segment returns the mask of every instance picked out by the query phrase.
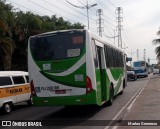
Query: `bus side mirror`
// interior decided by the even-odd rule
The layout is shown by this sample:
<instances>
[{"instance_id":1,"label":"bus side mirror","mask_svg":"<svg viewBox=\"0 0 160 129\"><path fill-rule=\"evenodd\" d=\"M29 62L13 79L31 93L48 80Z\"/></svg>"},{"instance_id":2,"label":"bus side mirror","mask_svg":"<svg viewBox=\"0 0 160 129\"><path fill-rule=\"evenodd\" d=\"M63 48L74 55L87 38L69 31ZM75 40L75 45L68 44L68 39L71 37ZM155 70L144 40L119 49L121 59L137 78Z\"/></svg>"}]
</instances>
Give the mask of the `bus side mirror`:
<instances>
[{"instance_id":1,"label":"bus side mirror","mask_svg":"<svg viewBox=\"0 0 160 129\"><path fill-rule=\"evenodd\" d=\"M126 62L131 61L132 61L132 58L130 57L126 57Z\"/></svg>"}]
</instances>

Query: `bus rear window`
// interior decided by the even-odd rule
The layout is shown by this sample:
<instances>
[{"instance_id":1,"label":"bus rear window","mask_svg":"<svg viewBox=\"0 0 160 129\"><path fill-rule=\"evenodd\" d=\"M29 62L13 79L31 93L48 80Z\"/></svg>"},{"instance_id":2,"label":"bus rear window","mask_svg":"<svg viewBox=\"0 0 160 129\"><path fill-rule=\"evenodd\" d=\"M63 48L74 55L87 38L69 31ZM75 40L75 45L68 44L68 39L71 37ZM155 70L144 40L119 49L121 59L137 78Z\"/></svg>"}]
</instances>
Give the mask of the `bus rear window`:
<instances>
[{"instance_id":1,"label":"bus rear window","mask_svg":"<svg viewBox=\"0 0 160 129\"><path fill-rule=\"evenodd\" d=\"M138 62L134 62L133 65L134 67L138 67L145 66L145 62L144 61L140 61Z\"/></svg>"},{"instance_id":2,"label":"bus rear window","mask_svg":"<svg viewBox=\"0 0 160 129\"><path fill-rule=\"evenodd\" d=\"M54 34L41 37L35 37L31 38L30 43L31 52L34 59L38 61L56 60L66 59L80 56L82 52L84 46L85 38L84 33L74 33L70 34Z\"/></svg>"}]
</instances>

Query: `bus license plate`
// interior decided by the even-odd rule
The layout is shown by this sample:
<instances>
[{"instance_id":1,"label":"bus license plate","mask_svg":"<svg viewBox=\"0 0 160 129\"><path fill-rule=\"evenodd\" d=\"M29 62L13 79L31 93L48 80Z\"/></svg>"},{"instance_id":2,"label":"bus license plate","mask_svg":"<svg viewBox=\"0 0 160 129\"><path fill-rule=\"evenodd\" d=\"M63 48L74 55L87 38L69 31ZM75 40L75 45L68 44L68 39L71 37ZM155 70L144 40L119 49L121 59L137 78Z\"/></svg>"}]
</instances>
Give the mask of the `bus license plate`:
<instances>
[{"instance_id":1,"label":"bus license plate","mask_svg":"<svg viewBox=\"0 0 160 129\"><path fill-rule=\"evenodd\" d=\"M58 94L66 94L66 90L55 90L55 93Z\"/></svg>"}]
</instances>

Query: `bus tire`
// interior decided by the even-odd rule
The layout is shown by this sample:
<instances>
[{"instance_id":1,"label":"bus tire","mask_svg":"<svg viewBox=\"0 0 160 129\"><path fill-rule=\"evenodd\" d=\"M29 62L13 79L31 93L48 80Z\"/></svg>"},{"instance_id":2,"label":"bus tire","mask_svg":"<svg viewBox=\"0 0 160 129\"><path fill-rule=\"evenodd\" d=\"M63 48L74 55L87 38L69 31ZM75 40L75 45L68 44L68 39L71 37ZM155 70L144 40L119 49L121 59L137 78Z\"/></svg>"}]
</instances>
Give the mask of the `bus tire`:
<instances>
[{"instance_id":1,"label":"bus tire","mask_svg":"<svg viewBox=\"0 0 160 129\"><path fill-rule=\"evenodd\" d=\"M107 105L111 106L113 104L114 92L113 86L111 84L110 89L109 102L108 100Z\"/></svg>"},{"instance_id":2,"label":"bus tire","mask_svg":"<svg viewBox=\"0 0 160 129\"><path fill-rule=\"evenodd\" d=\"M3 109L5 113L11 113L12 109L12 103L10 102L6 103L3 104Z\"/></svg>"},{"instance_id":3,"label":"bus tire","mask_svg":"<svg viewBox=\"0 0 160 129\"><path fill-rule=\"evenodd\" d=\"M119 95L121 95L125 92L124 91L123 89L120 93L119 91Z\"/></svg>"}]
</instances>

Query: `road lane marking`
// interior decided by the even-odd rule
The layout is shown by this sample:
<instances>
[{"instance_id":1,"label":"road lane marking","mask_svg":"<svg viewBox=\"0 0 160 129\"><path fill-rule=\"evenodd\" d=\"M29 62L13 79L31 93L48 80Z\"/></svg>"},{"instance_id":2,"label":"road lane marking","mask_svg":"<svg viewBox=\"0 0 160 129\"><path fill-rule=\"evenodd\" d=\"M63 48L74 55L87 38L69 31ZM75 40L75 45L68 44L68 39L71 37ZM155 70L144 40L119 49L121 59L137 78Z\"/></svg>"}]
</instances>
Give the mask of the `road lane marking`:
<instances>
[{"instance_id":1,"label":"road lane marking","mask_svg":"<svg viewBox=\"0 0 160 129\"><path fill-rule=\"evenodd\" d=\"M141 93L147 85L150 79L150 76L149 78L144 85L144 86L139 88L138 90L126 104L115 116L112 120L113 121L117 119L124 110L125 109L127 108L127 111L131 111L130 110L134 103L137 99ZM103 129L109 129L109 128L113 129L117 129L118 126L110 127L111 126L107 126ZM114 122L110 122L109 125L110 125ZM128 109L127 107L128 105Z\"/></svg>"}]
</instances>

